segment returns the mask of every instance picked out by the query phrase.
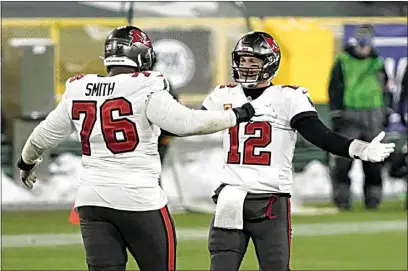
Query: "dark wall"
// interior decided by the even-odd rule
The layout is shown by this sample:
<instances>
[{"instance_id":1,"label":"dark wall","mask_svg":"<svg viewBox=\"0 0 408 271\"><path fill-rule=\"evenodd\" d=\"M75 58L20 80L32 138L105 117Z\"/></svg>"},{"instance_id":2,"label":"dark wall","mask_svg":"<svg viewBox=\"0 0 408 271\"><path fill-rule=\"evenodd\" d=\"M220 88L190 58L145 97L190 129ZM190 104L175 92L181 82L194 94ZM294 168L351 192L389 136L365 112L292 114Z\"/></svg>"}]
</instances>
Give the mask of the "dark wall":
<instances>
[{"instance_id":1,"label":"dark wall","mask_svg":"<svg viewBox=\"0 0 408 271\"><path fill-rule=\"evenodd\" d=\"M96 17L94 16L103 17L120 17L122 13L97 8L88 6L77 2L48 2L26 1L20 2L1 2L1 12L2 17L6 18L15 17L15 18L22 17Z\"/></svg>"}]
</instances>

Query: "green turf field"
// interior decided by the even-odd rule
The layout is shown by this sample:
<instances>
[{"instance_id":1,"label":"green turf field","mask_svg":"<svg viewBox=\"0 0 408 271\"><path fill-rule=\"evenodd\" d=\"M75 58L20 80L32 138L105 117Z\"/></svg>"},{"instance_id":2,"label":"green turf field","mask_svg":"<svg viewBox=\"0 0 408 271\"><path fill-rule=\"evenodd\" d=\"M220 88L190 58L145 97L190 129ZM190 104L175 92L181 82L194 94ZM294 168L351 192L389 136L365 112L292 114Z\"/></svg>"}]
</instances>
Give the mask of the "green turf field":
<instances>
[{"instance_id":1,"label":"green turf field","mask_svg":"<svg viewBox=\"0 0 408 271\"><path fill-rule=\"evenodd\" d=\"M292 270L407 270L407 247L406 212L403 208L404 203L399 201L385 203L379 211L365 211L358 204L352 212L343 212L335 215L315 216L311 217L293 216L293 244L291 262ZM3 244L2 253L2 270L86 270L83 246L79 243L64 245L58 242L58 236L63 233L67 236L75 236L76 240L80 240L78 227L67 223L70 210L50 212L2 212L2 223ZM178 232L177 270L208 270L209 262L209 256L206 246L206 233L211 216L204 214L174 214L174 218ZM257 264L252 243L242 264L241 270L257 270ZM23 234L28 234L34 238L46 238L49 245L44 245L40 243L29 244ZM128 266L128 270L138 270L134 261L130 256ZM17 247L9 247L18 239L20 243ZM15 241L11 241L10 237L17 237Z\"/></svg>"}]
</instances>

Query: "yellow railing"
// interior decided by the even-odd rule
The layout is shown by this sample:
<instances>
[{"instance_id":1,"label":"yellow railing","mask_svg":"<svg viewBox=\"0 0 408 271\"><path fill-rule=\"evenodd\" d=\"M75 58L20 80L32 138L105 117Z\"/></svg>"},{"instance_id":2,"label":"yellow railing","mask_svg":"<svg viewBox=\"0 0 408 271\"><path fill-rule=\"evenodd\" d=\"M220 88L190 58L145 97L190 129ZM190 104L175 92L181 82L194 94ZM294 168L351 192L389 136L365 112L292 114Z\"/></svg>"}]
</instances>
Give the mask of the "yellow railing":
<instances>
[{"instance_id":1,"label":"yellow railing","mask_svg":"<svg viewBox=\"0 0 408 271\"><path fill-rule=\"evenodd\" d=\"M98 56L103 54L103 35L113 28L127 23L123 18L59 18L31 19L11 18L2 20L2 51L9 38L15 37L22 38L39 37L48 38L54 43L54 74L57 97L64 91L64 82L70 77L78 73L85 73L89 72L98 73L104 72L104 68ZM245 18L137 18L134 23L147 31L157 29L175 28L182 29L197 27L210 30L212 34L211 42L210 59L214 59L212 86L230 81L230 53L238 38L247 31ZM298 18L271 17L264 20L257 18L251 18L251 24L255 29L260 30L264 28L264 21L269 21L269 27L274 27L270 23L271 21L294 20L302 22L311 21L324 27L337 31L339 27L346 23L406 23L406 18L386 18L382 17L346 18ZM316 90L317 96L313 96L314 90L310 90L313 98L320 102L324 102L326 98L320 95L325 91L322 84L322 89ZM201 102L205 93L201 95L185 95L185 99L194 102ZM279 40L286 37L275 37ZM321 80L328 80L328 78L321 78ZM48 29L47 34L43 29Z\"/></svg>"}]
</instances>

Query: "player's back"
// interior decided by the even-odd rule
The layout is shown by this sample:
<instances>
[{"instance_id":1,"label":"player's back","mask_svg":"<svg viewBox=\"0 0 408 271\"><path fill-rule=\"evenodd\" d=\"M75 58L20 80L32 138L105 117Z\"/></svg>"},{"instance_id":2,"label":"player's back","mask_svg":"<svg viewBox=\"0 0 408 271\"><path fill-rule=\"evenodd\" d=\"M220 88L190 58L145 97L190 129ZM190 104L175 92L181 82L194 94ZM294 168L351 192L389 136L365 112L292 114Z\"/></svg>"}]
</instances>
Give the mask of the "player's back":
<instances>
[{"instance_id":1,"label":"player's back","mask_svg":"<svg viewBox=\"0 0 408 271\"><path fill-rule=\"evenodd\" d=\"M131 187L153 187L158 186L158 180L160 173L160 161L157 149L157 140L161 130L147 119L145 113L145 102L149 94L154 91L155 82L160 81L162 85L163 78L161 74L154 72L144 72L131 74L121 74L109 77L104 77L92 74L77 76L67 81L66 97L71 103L70 114L81 141L83 154L82 159L83 169L81 181L87 184L109 186L119 185Z\"/></svg>"}]
</instances>

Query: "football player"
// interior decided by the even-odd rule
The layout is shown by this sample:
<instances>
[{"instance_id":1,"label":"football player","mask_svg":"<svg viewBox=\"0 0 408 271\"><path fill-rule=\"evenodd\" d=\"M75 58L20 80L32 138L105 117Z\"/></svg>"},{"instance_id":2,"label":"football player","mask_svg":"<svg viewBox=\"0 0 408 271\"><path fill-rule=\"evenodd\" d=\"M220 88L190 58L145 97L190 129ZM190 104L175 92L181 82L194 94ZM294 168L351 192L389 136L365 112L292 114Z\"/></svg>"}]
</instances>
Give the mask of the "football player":
<instances>
[{"instance_id":1,"label":"football player","mask_svg":"<svg viewBox=\"0 0 408 271\"><path fill-rule=\"evenodd\" d=\"M272 103L271 109L277 117L271 122L242 123L227 130L223 141L225 157L225 162L220 179L222 183L216 190L213 198L217 205L215 215L212 221L209 236L208 247L211 257L211 270L238 270L247 248L249 238L253 241L261 270L289 270L289 265L291 242L291 213L292 161L298 131L307 140L322 149L340 156L374 162L381 162L393 152L394 144L384 144L380 142L384 135L383 131L370 143L342 136L329 130L320 120L306 88L287 85L274 85L270 82L277 74L281 58L280 48L273 37L263 32L250 32L239 40L232 54L232 79L239 84L218 86L203 102L202 109L211 111L224 110L242 105L250 101L266 100Z\"/></svg>"},{"instance_id":2,"label":"football player","mask_svg":"<svg viewBox=\"0 0 408 271\"><path fill-rule=\"evenodd\" d=\"M125 270L128 249L142 270L154 271L175 270L176 258L176 236L172 220L167 208L168 199L158 184L161 168L157 145L161 128L175 135L184 136L212 133L235 126L240 122L272 120L272 116L262 114L269 111L267 101L248 103L228 111L208 112L190 109L180 104L170 95L168 82L162 74L151 71L155 61L155 55L150 38L139 28L132 26L124 26L113 30L106 39L104 46L104 63L108 72L107 76L92 74L75 76L66 82L66 89L62 99L56 108L33 130L24 147L18 163L22 182L31 190L36 180L34 170L38 166L45 151L55 147L75 130L79 135L82 147L82 163L83 169L75 202L75 207L79 213L81 231L89 270Z\"/></svg>"}]
</instances>

